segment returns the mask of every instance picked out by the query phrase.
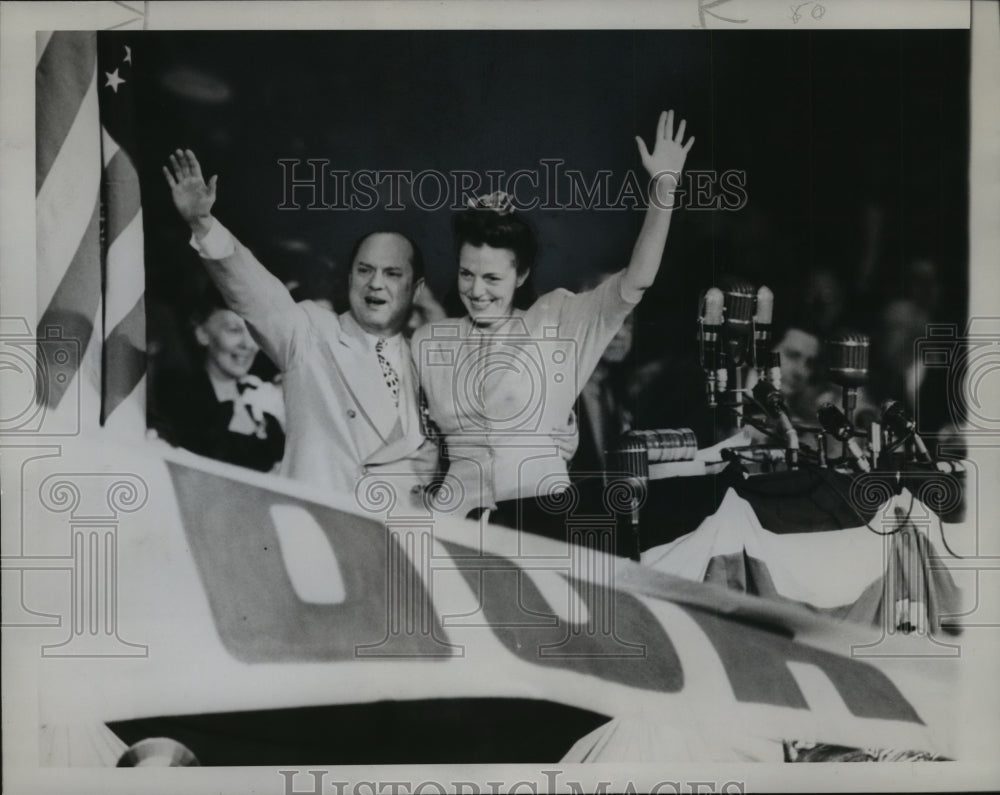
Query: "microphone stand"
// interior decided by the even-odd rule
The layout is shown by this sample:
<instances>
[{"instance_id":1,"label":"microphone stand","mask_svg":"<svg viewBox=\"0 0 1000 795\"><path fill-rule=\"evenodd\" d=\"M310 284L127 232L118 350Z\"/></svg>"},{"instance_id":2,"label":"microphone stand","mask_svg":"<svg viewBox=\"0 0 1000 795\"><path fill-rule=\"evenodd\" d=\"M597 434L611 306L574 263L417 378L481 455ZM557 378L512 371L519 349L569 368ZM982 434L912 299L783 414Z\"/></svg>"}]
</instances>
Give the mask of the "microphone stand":
<instances>
[{"instance_id":1,"label":"microphone stand","mask_svg":"<svg viewBox=\"0 0 1000 795\"><path fill-rule=\"evenodd\" d=\"M738 431L744 427L743 394L743 375L742 368L737 366L733 368L734 379L732 412L735 429Z\"/></svg>"},{"instance_id":2,"label":"microphone stand","mask_svg":"<svg viewBox=\"0 0 1000 795\"><path fill-rule=\"evenodd\" d=\"M730 409L734 430L739 432L744 426L744 381L743 368L746 360L745 339L740 332L727 337L724 352L726 371L731 373L730 379L733 387L729 390L731 401L728 407Z\"/></svg>"},{"instance_id":3,"label":"microphone stand","mask_svg":"<svg viewBox=\"0 0 1000 795\"><path fill-rule=\"evenodd\" d=\"M853 427L853 420L857 404L857 387L853 386L844 386L842 394L842 402L844 414ZM841 456L844 461L849 460L850 455L849 442L845 439L842 443Z\"/></svg>"},{"instance_id":4,"label":"microphone stand","mask_svg":"<svg viewBox=\"0 0 1000 795\"><path fill-rule=\"evenodd\" d=\"M712 331L706 331L706 324L703 318L699 318L699 358L706 377L706 389L709 408L714 409L718 406L717 397L719 390L717 359L717 349L718 343L717 339L718 331L717 327L712 327ZM712 338L710 340L708 334L712 334ZM723 391L726 385L722 383Z\"/></svg>"}]
</instances>

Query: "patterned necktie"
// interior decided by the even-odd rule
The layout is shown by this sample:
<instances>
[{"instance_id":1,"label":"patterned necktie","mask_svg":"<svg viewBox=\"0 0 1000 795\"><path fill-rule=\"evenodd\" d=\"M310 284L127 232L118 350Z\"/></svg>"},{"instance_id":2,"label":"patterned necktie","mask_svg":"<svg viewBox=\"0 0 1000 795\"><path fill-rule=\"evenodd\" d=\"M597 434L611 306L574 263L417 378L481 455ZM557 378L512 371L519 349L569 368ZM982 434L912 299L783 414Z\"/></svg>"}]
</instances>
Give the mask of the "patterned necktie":
<instances>
[{"instance_id":1,"label":"patterned necktie","mask_svg":"<svg viewBox=\"0 0 1000 795\"><path fill-rule=\"evenodd\" d=\"M387 342L385 338L379 338L376 344L375 349L384 379L393 397L395 405L398 407L399 403L399 396L400 380L398 374L383 353Z\"/></svg>"}]
</instances>

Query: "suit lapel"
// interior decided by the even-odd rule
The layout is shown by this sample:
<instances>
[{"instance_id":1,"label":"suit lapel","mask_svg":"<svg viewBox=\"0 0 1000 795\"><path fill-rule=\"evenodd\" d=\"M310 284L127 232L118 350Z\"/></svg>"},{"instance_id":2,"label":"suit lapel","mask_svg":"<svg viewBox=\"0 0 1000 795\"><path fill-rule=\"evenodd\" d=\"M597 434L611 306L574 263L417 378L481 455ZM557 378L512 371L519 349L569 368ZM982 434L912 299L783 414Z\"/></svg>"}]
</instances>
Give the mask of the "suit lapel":
<instances>
[{"instance_id":1,"label":"suit lapel","mask_svg":"<svg viewBox=\"0 0 1000 795\"><path fill-rule=\"evenodd\" d=\"M371 406L370 385L371 380L366 361L366 354L369 353L363 331L351 315L347 312L338 316L340 328L340 333L335 341L324 335L324 339L330 352L341 381L357 409L360 416L380 439L383 444L387 443L386 435L366 409Z\"/></svg>"},{"instance_id":2,"label":"suit lapel","mask_svg":"<svg viewBox=\"0 0 1000 795\"><path fill-rule=\"evenodd\" d=\"M359 405L365 409L369 421L377 430L384 442L389 442L401 435L399 418L400 412L385 381L381 367L368 336L349 312L341 316L341 324L343 332L341 339L347 349L347 356L354 364L345 370L354 375L354 389L364 397L364 403ZM400 373L400 378L405 379L407 375ZM407 351L403 351L405 358L409 358ZM407 388L402 383L400 389Z\"/></svg>"}]
</instances>

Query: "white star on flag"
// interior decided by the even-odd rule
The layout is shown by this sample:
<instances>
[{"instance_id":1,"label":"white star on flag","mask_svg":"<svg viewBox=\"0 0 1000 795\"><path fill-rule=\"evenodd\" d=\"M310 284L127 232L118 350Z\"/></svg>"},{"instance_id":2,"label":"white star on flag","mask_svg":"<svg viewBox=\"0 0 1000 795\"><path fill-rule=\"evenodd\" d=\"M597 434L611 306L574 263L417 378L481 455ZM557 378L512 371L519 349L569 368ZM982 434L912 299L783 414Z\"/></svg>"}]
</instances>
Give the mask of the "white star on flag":
<instances>
[{"instance_id":1,"label":"white star on flag","mask_svg":"<svg viewBox=\"0 0 1000 795\"><path fill-rule=\"evenodd\" d=\"M114 92L117 93L118 86L126 82L123 78L119 77L117 68L112 72L106 72L107 81L104 87L111 87Z\"/></svg>"}]
</instances>

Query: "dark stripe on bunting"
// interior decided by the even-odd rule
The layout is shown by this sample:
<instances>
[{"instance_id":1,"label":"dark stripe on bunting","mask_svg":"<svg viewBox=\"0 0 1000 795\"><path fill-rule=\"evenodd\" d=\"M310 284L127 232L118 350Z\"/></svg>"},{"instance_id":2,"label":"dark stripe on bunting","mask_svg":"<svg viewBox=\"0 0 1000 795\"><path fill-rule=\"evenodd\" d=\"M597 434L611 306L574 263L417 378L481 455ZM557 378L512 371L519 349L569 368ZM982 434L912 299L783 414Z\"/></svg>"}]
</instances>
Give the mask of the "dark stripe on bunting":
<instances>
[{"instance_id":1,"label":"dark stripe on bunting","mask_svg":"<svg viewBox=\"0 0 1000 795\"><path fill-rule=\"evenodd\" d=\"M92 335L101 297L99 226L99 202L95 196L95 205L83 237L53 297L38 323L37 335L40 340L47 340L46 346L38 347L57 357L58 353L51 340L58 338L65 342L66 354L74 357L78 367ZM63 372L54 373L51 369L41 368L36 383L36 397L39 402L52 407L58 405L72 379Z\"/></svg>"},{"instance_id":2,"label":"dark stripe on bunting","mask_svg":"<svg viewBox=\"0 0 1000 795\"><path fill-rule=\"evenodd\" d=\"M119 404L131 394L145 373L146 354L144 298L140 297L135 305L105 340L104 349L105 361L114 364L105 368L104 398L102 402L102 424Z\"/></svg>"},{"instance_id":3,"label":"dark stripe on bunting","mask_svg":"<svg viewBox=\"0 0 1000 795\"><path fill-rule=\"evenodd\" d=\"M118 146L102 172L103 224L105 299L105 338L102 353L102 382L101 425L133 392L145 374L146 362L145 358L144 257L140 236L121 238L127 227L138 219L141 225L141 194L138 176L137 143L134 104L137 96L139 77L133 58L134 33L101 32L98 37L98 63L101 74L108 78L99 90L101 123L105 136ZM109 318L122 318L114 328L109 328Z\"/></svg>"},{"instance_id":4,"label":"dark stripe on bunting","mask_svg":"<svg viewBox=\"0 0 1000 795\"><path fill-rule=\"evenodd\" d=\"M106 194L109 198L105 210L105 236L110 246L141 211L140 187L137 173L128 155L123 149L119 149L105 168L103 176Z\"/></svg>"},{"instance_id":5,"label":"dark stripe on bunting","mask_svg":"<svg viewBox=\"0 0 1000 795\"><path fill-rule=\"evenodd\" d=\"M54 32L36 68L36 194L41 188L73 124L92 79L96 65L96 34L92 32Z\"/></svg>"}]
</instances>

